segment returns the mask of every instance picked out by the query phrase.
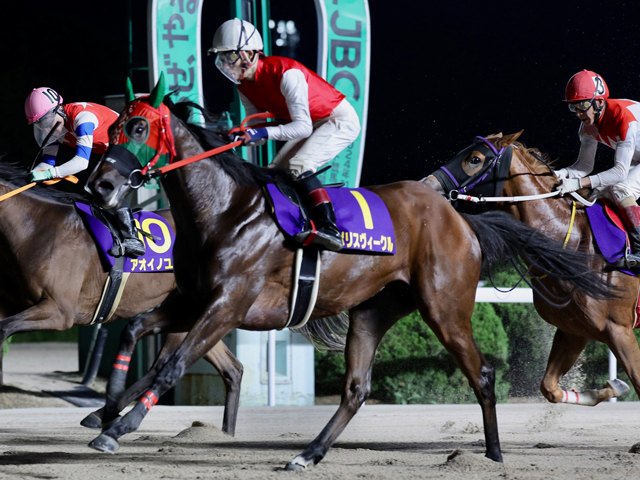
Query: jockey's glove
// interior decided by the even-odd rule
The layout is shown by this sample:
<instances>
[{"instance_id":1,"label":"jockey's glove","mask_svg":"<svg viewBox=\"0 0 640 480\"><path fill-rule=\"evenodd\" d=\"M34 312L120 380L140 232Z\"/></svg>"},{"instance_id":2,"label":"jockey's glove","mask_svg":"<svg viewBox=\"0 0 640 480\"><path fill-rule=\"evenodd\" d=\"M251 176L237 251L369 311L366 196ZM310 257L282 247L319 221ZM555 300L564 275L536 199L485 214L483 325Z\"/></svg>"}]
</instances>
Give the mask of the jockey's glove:
<instances>
[{"instance_id":1,"label":"jockey's glove","mask_svg":"<svg viewBox=\"0 0 640 480\"><path fill-rule=\"evenodd\" d=\"M44 181L56 178L55 173L55 169L47 169L45 170L35 170L31 172L30 182L35 182Z\"/></svg>"},{"instance_id":2,"label":"jockey's glove","mask_svg":"<svg viewBox=\"0 0 640 480\"><path fill-rule=\"evenodd\" d=\"M580 181L580 179L575 179L566 178L562 179L562 183L558 186L557 190L563 195L574 192L582 188Z\"/></svg>"},{"instance_id":3,"label":"jockey's glove","mask_svg":"<svg viewBox=\"0 0 640 480\"><path fill-rule=\"evenodd\" d=\"M554 170L553 172L556 177L557 178L561 180L567 178L568 178L568 171L566 168L562 168L558 170Z\"/></svg>"},{"instance_id":4,"label":"jockey's glove","mask_svg":"<svg viewBox=\"0 0 640 480\"><path fill-rule=\"evenodd\" d=\"M250 128L246 130L243 136L245 146L251 146L264 143L263 140L268 139L268 133L266 127L257 128L256 129Z\"/></svg>"}]
</instances>

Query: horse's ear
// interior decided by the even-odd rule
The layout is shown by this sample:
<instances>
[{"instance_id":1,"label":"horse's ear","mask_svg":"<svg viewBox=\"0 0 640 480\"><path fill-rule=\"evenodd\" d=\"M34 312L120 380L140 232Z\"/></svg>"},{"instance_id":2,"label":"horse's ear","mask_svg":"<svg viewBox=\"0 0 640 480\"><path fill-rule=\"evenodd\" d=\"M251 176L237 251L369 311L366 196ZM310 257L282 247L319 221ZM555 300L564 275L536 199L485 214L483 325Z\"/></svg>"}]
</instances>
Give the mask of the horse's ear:
<instances>
[{"instance_id":1,"label":"horse's ear","mask_svg":"<svg viewBox=\"0 0 640 480\"><path fill-rule=\"evenodd\" d=\"M127 78L126 88L126 92L125 97L127 105L129 103L130 103L135 100L135 96L132 84L130 77Z\"/></svg>"},{"instance_id":2,"label":"horse's ear","mask_svg":"<svg viewBox=\"0 0 640 480\"><path fill-rule=\"evenodd\" d=\"M500 145L503 147L513 144L520 136L522 134L524 130L522 130L514 134L504 136L500 141Z\"/></svg>"},{"instance_id":3,"label":"horse's ear","mask_svg":"<svg viewBox=\"0 0 640 480\"><path fill-rule=\"evenodd\" d=\"M150 95L149 102L154 108L158 108L162 102L164 98L165 94L165 84L164 75L161 71L159 79L151 94Z\"/></svg>"}]
</instances>

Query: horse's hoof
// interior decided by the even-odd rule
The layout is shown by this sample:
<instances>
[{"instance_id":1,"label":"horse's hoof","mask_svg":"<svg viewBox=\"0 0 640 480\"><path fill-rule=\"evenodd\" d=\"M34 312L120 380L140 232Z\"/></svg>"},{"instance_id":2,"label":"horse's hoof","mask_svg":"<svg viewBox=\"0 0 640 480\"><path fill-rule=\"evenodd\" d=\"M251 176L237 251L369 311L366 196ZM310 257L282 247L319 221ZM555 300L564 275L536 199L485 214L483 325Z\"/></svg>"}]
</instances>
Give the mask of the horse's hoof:
<instances>
[{"instance_id":1,"label":"horse's hoof","mask_svg":"<svg viewBox=\"0 0 640 480\"><path fill-rule=\"evenodd\" d=\"M101 420L95 413L91 413L80 422L80 425L90 429L101 429Z\"/></svg>"},{"instance_id":2,"label":"horse's hoof","mask_svg":"<svg viewBox=\"0 0 640 480\"><path fill-rule=\"evenodd\" d=\"M612 379L614 380L609 380L605 383L604 388L610 387L615 393L615 397L619 397L626 394L630 391L630 387L624 382L618 379Z\"/></svg>"},{"instance_id":3,"label":"horse's hoof","mask_svg":"<svg viewBox=\"0 0 640 480\"><path fill-rule=\"evenodd\" d=\"M286 471L299 471L306 470L308 465L307 461L301 456L299 455L286 465L285 470Z\"/></svg>"},{"instance_id":4,"label":"horse's hoof","mask_svg":"<svg viewBox=\"0 0 640 480\"><path fill-rule=\"evenodd\" d=\"M290 462L286 465L286 466L284 470L287 471L302 471L306 469L306 467L302 465L297 464Z\"/></svg>"},{"instance_id":5,"label":"horse's hoof","mask_svg":"<svg viewBox=\"0 0 640 480\"><path fill-rule=\"evenodd\" d=\"M119 447L117 440L105 434L101 434L88 444L89 447L99 451L107 453L114 454Z\"/></svg>"}]
</instances>

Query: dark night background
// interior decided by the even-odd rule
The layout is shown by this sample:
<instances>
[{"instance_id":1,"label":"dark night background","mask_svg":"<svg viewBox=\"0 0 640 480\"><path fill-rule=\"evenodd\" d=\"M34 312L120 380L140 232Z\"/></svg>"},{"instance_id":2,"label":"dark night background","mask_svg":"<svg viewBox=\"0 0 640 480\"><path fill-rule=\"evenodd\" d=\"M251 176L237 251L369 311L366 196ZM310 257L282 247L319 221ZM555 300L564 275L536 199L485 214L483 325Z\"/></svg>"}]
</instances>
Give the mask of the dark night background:
<instances>
[{"instance_id":1,"label":"dark night background","mask_svg":"<svg viewBox=\"0 0 640 480\"><path fill-rule=\"evenodd\" d=\"M361 185L422 178L479 135L525 130L521 141L548 153L562 165L572 164L578 152L577 123L561 100L568 77L586 67L604 76L613 97L640 100L639 36L636 23L640 15L640 4L633 2L476 2L394 2L370 0L372 41L369 116ZM38 149L24 115L24 100L33 87L48 86L58 90L66 102L85 101L104 103L103 96L123 93L129 58L128 8L130 4L134 28L133 64L146 63L146 0L95 2L73 0L62 2L11 2L11 9L3 11L5 21L0 33L2 68L0 83L2 89L0 147L7 160L21 160L30 165ZM315 69L316 23L313 0L270 0L273 20L295 20L301 35L297 58ZM204 55L203 75L207 106L214 112L226 109L234 86L215 70L212 58ZM230 16L226 0L204 0L202 49L208 49L215 29ZM147 91L146 73L134 73L134 87L139 91ZM599 147L599 168L610 165L612 154Z\"/></svg>"}]
</instances>

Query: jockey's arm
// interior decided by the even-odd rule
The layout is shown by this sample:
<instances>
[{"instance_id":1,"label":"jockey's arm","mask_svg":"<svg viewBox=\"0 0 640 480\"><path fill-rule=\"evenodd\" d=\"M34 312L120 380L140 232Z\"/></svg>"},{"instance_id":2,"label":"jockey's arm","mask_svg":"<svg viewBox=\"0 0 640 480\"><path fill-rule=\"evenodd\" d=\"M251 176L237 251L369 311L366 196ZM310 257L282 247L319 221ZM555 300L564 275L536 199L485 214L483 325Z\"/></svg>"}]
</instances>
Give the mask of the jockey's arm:
<instances>
[{"instance_id":1,"label":"jockey's arm","mask_svg":"<svg viewBox=\"0 0 640 480\"><path fill-rule=\"evenodd\" d=\"M569 167L566 168L568 178L581 178L586 177L593 171L598 141L595 138L588 134L582 133L580 136L580 149L578 157L575 163Z\"/></svg>"},{"instance_id":2,"label":"jockey's arm","mask_svg":"<svg viewBox=\"0 0 640 480\"><path fill-rule=\"evenodd\" d=\"M283 125L267 127L268 138L271 140L278 140L285 141L309 137L313 131L313 127L309 105L308 84L301 70L295 69L290 69L285 72L281 81L280 89L285 99L289 112L292 121Z\"/></svg>"},{"instance_id":3,"label":"jockey's arm","mask_svg":"<svg viewBox=\"0 0 640 480\"><path fill-rule=\"evenodd\" d=\"M88 168L93 145L93 134L98 125L98 121L96 117L93 113L85 111L79 114L74 121L74 130L76 138L76 153L74 157L60 166L55 168L55 177L63 177L75 174Z\"/></svg>"},{"instance_id":4,"label":"jockey's arm","mask_svg":"<svg viewBox=\"0 0 640 480\"><path fill-rule=\"evenodd\" d=\"M617 143L614 159L614 166L610 169L589 177L590 185L585 185L584 181L582 182L584 187L598 188L596 187L615 185L620 183L626 180L628 175L635 148L634 142L629 139Z\"/></svg>"}]
</instances>

